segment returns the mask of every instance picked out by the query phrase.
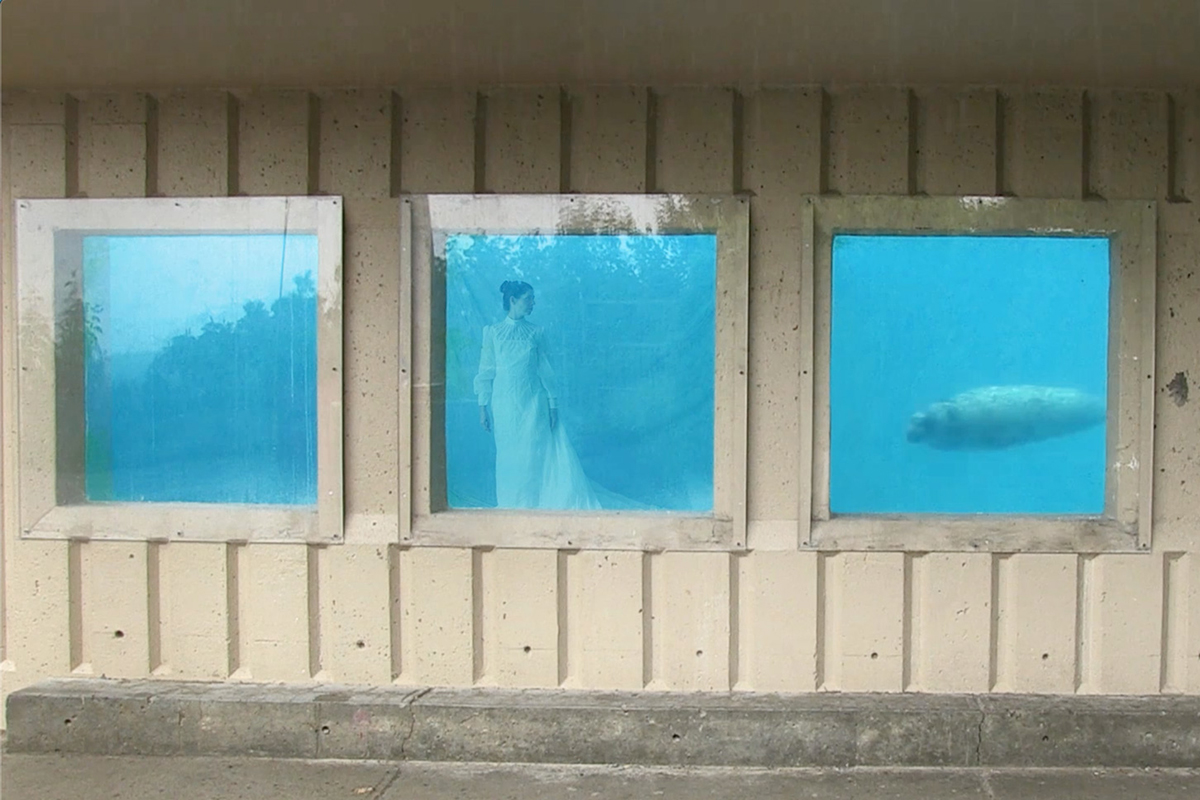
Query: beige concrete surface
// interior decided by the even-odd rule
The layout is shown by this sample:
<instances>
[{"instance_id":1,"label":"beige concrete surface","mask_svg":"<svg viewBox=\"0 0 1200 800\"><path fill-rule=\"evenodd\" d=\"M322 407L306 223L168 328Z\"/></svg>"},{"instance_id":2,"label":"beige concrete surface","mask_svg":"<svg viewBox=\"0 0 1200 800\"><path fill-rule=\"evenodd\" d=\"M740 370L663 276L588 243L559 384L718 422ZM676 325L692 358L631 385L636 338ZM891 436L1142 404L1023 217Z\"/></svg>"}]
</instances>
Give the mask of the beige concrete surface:
<instances>
[{"instance_id":1,"label":"beige concrete surface","mask_svg":"<svg viewBox=\"0 0 1200 800\"><path fill-rule=\"evenodd\" d=\"M287 798L291 800L351 798L398 800L483 800L540 800L552 798L609 798L613 800L706 798L717 800L728 798L839 800L887 798L898 800L968 800L972 798L1037 800L1112 799L1162 800L1200 797L1200 770L839 770L655 769L628 767L524 766L497 764L444 764L227 759L5 755L0 774L5 800L76 800L174 798L183 800Z\"/></svg>"},{"instance_id":2,"label":"beige concrete surface","mask_svg":"<svg viewBox=\"0 0 1200 800\"><path fill-rule=\"evenodd\" d=\"M1200 695L1200 443L1195 406L1167 389L1178 374L1193 382L1200 373L1200 92L966 85L958 87L813 85L757 91L648 85L436 90L404 85L331 91L309 83L304 90L231 89L83 92L4 91L0 207L19 197L340 194L345 200L345 545L319 548L250 544L51 542L20 538L12 477L25 462L18 450L17 375L12 215L1 215L0 458L3 474L1 696L48 677L109 676L416 686L558 686L578 689L927 692ZM803 331L802 195L830 192L950 195L961 193L1067 200L1156 200L1159 224L1153 546L1145 555L798 553L797 530L810 514L812 477L798 455L811 445L813 346ZM402 192L751 192L746 554L447 549L400 546L399 528L409 451L398 388L401 297L399 212Z\"/></svg>"}]
</instances>

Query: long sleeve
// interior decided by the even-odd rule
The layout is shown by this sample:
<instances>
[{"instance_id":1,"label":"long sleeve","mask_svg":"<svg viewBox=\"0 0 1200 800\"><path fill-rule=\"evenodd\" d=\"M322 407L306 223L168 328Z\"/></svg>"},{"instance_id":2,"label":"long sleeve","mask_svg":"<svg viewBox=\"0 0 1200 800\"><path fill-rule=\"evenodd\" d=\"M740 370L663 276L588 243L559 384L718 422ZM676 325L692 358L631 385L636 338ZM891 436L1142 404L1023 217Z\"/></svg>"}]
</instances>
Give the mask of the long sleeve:
<instances>
[{"instance_id":1,"label":"long sleeve","mask_svg":"<svg viewBox=\"0 0 1200 800\"><path fill-rule=\"evenodd\" d=\"M538 352L538 364L537 373L548 395L549 407L557 408L557 384L556 377L547 355L545 342L544 331L539 329L535 340Z\"/></svg>"},{"instance_id":2,"label":"long sleeve","mask_svg":"<svg viewBox=\"0 0 1200 800\"><path fill-rule=\"evenodd\" d=\"M485 326L483 330L483 341L478 373L474 379L473 388L480 406L487 406L491 399L493 384L496 372L494 340L491 326Z\"/></svg>"}]
</instances>

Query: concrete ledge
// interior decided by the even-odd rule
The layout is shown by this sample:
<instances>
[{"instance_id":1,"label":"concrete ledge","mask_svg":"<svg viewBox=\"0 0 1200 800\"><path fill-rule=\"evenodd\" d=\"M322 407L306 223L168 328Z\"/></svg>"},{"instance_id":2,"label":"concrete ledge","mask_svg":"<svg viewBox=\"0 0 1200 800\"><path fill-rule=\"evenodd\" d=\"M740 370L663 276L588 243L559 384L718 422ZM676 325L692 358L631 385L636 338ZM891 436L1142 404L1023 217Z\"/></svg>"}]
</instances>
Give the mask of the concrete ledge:
<instances>
[{"instance_id":1,"label":"concrete ledge","mask_svg":"<svg viewBox=\"0 0 1200 800\"><path fill-rule=\"evenodd\" d=\"M26 687L8 697L7 751L17 753L67 752L112 755L200 755L399 760L784 767L927 766L1058 767L1200 767L1200 697L1164 696L1139 697L879 694L812 694L808 695L584 692L561 690L448 689L61 679Z\"/></svg>"}]
</instances>

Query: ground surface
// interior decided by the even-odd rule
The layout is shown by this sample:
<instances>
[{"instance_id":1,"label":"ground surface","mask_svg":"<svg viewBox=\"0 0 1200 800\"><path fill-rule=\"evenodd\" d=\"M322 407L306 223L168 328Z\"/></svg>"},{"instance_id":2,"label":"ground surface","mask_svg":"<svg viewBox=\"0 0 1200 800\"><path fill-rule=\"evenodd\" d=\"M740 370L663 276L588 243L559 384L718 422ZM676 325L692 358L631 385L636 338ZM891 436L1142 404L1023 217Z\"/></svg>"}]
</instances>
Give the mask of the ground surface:
<instances>
[{"instance_id":1,"label":"ground surface","mask_svg":"<svg viewBox=\"0 0 1200 800\"><path fill-rule=\"evenodd\" d=\"M717 800L751 798L755 800L974 800L1158 800L1200 797L1200 770L955 770L943 769L763 770L712 768L683 770L634 767L600 767L358 762L174 757L169 758L18 755L5 754L0 765L0 792L5 800L75 800L110 799L235 800L239 798L303 800L371 799L404 800L590 800L595 797L616 800Z\"/></svg>"}]
</instances>

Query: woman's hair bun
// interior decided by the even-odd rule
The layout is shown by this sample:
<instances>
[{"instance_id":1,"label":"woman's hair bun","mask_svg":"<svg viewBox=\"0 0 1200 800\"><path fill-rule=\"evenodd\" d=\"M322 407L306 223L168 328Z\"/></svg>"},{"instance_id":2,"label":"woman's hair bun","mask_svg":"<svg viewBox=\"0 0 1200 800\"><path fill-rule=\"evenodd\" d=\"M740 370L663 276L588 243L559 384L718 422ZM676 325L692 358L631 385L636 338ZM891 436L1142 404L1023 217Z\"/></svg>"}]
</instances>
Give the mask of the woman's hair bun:
<instances>
[{"instance_id":1,"label":"woman's hair bun","mask_svg":"<svg viewBox=\"0 0 1200 800\"><path fill-rule=\"evenodd\" d=\"M512 299L519 297L532 290L532 286L523 281L517 280L505 280L500 287L500 291L502 295L504 308L508 310Z\"/></svg>"}]
</instances>

